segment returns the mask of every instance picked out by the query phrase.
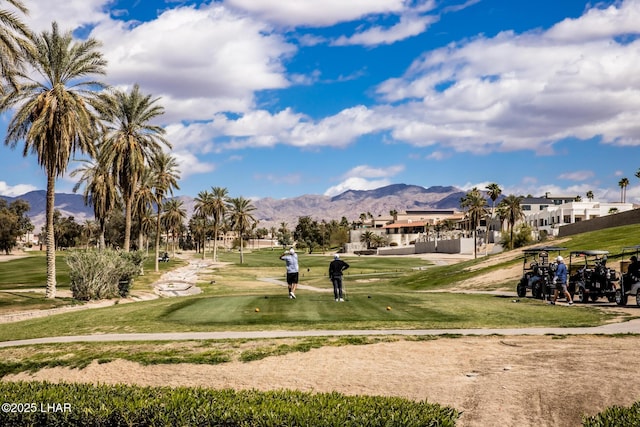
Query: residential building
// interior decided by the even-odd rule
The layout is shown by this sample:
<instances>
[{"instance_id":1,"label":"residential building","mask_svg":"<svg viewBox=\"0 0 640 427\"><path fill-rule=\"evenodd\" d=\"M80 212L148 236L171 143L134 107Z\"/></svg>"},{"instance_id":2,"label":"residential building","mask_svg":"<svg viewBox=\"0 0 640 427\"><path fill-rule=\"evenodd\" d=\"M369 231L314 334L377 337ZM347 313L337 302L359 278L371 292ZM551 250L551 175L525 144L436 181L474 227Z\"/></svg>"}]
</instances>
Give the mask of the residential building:
<instances>
[{"instance_id":1,"label":"residential building","mask_svg":"<svg viewBox=\"0 0 640 427\"><path fill-rule=\"evenodd\" d=\"M550 203L545 205L538 201L549 200L545 198L538 199L524 199L522 203L523 209L525 216L524 222L532 227L537 238L542 234L553 236L557 236L559 227L569 224L609 215L614 212L618 213L632 210L634 207L632 203L586 201L567 201L560 203ZM525 203L532 208L524 210Z\"/></svg>"}]
</instances>

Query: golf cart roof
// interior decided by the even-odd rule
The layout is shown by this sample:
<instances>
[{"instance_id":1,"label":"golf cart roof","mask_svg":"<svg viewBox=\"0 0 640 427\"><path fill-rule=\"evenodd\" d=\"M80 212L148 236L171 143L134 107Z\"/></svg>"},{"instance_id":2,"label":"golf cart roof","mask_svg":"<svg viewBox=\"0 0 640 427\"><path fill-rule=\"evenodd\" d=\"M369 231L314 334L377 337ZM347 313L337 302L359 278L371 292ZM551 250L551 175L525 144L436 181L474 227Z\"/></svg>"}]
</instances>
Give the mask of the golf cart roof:
<instances>
[{"instance_id":1,"label":"golf cart roof","mask_svg":"<svg viewBox=\"0 0 640 427\"><path fill-rule=\"evenodd\" d=\"M583 255L588 256L605 255L609 255L609 251L603 250L576 250L578 251L574 251L570 252L570 255L575 256L579 256Z\"/></svg>"},{"instance_id":2,"label":"golf cart roof","mask_svg":"<svg viewBox=\"0 0 640 427\"><path fill-rule=\"evenodd\" d=\"M640 245L636 245L634 246L623 247L622 249L624 251L635 251L640 250Z\"/></svg>"},{"instance_id":3,"label":"golf cart roof","mask_svg":"<svg viewBox=\"0 0 640 427\"><path fill-rule=\"evenodd\" d=\"M543 252L557 252L562 251L567 249L568 248L553 246L540 246L542 247L537 247L525 249L524 248L523 253L528 254Z\"/></svg>"}]
</instances>

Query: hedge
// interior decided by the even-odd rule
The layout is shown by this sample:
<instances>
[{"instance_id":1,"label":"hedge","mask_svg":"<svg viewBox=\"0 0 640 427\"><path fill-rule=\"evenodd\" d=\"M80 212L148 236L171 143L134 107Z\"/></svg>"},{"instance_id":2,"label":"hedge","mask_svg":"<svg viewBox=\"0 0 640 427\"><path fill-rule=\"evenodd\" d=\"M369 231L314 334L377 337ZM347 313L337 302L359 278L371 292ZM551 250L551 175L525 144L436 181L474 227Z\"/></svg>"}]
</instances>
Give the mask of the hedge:
<instances>
[{"instance_id":1,"label":"hedge","mask_svg":"<svg viewBox=\"0 0 640 427\"><path fill-rule=\"evenodd\" d=\"M254 390L242 391L196 388L144 387L124 385L102 385L37 382L0 382L0 395L3 399L0 415L0 426L78 426L101 427L140 426L262 426L266 427L277 426L368 426L454 426L460 414L454 409L423 401L416 402L401 398L373 396L347 396L336 392L319 394L286 390L263 392Z\"/></svg>"}]
</instances>

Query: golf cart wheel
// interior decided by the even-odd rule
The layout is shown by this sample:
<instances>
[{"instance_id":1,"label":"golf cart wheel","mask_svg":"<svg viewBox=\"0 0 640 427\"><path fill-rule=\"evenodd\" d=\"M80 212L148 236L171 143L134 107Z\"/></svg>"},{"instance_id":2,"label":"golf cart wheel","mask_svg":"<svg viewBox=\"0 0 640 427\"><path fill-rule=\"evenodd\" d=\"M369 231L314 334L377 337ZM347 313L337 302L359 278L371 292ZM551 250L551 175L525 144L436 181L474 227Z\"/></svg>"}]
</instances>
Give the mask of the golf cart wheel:
<instances>
[{"instance_id":1,"label":"golf cart wheel","mask_svg":"<svg viewBox=\"0 0 640 427\"><path fill-rule=\"evenodd\" d=\"M640 305L640 292L637 292L636 295L636 303L639 307Z\"/></svg>"},{"instance_id":2,"label":"golf cart wheel","mask_svg":"<svg viewBox=\"0 0 640 427\"><path fill-rule=\"evenodd\" d=\"M624 306L627 304L627 300L628 296L623 294L622 290L621 289L617 289L615 295L615 301L617 305Z\"/></svg>"},{"instance_id":3,"label":"golf cart wheel","mask_svg":"<svg viewBox=\"0 0 640 427\"><path fill-rule=\"evenodd\" d=\"M608 302L617 302L616 300L616 296L614 294L611 294L607 295L607 298Z\"/></svg>"},{"instance_id":4,"label":"golf cart wheel","mask_svg":"<svg viewBox=\"0 0 640 427\"><path fill-rule=\"evenodd\" d=\"M581 288L578 289L577 298L578 302L583 303L587 303L589 302L589 298L587 293L586 293L585 289L581 287Z\"/></svg>"},{"instance_id":5,"label":"golf cart wheel","mask_svg":"<svg viewBox=\"0 0 640 427\"><path fill-rule=\"evenodd\" d=\"M536 282L536 283L533 284L532 289L532 296L536 299L542 299L543 295L542 290L540 284Z\"/></svg>"},{"instance_id":6,"label":"golf cart wheel","mask_svg":"<svg viewBox=\"0 0 640 427\"><path fill-rule=\"evenodd\" d=\"M599 297L597 294L591 294L590 297L591 301L595 302L596 301L600 298Z\"/></svg>"},{"instance_id":7,"label":"golf cart wheel","mask_svg":"<svg viewBox=\"0 0 640 427\"><path fill-rule=\"evenodd\" d=\"M526 296L526 287L519 285L517 287L517 293L518 297L522 298Z\"/></svg>"}]
</instances>

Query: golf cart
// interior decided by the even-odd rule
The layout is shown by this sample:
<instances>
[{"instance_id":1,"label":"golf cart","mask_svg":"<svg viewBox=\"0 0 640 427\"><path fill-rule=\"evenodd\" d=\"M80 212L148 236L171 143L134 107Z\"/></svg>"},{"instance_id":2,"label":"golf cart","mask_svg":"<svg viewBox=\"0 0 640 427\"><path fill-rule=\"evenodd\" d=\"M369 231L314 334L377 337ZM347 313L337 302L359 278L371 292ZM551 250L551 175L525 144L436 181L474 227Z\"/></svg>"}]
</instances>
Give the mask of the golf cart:
<instances>
[{"instance_id":1,"label":"golf cart","mask_svg":"<svg viewBox=\"0 0 640 427\"><path fill-rule=\"evenodd\" d=\"M606 297L610 303L615 301L616 287L614 282L618 280L618 278L615 270L606 266L607 258L610 252L603 250L582 250L570 252L569 266L568 267L569 277L568 290L572 296L577 295L577 302L586 303L590 300L595 302L601 297Z\"/></svg>"},{"instance_id":2,"label":"golf cart","mask_svg":"<svg viewBox=\"0 0 640 427\"><path fill-rule=\"evenodd\" d=\"M548 299L553 293L554 287L552 281L557 265L555 261L561 250L566 250L566 248L553 246L542 246L523 250L523 274L516 288L518 297L525 297L529 288L533 298L542 299Z\"/></svg>"},{"instance_id":3,"label":"golf cart","mask_svg":"<svg viewBox=\"0 0 640 427\"><path fill-rule=\"evenodd\" d=\"M638 278L630 274L628 270L631 260L630 261L631 256L640 257L640 245L625 247L622 250L620 265L620 278L619 287L616 291L615 298L616 303L623 306L626 305L629 296L635 296L637 305L640 306L640 285Z\"/></svg>"}]
</instances>

